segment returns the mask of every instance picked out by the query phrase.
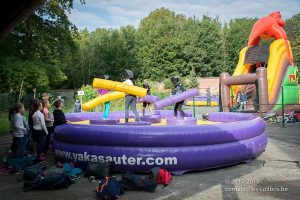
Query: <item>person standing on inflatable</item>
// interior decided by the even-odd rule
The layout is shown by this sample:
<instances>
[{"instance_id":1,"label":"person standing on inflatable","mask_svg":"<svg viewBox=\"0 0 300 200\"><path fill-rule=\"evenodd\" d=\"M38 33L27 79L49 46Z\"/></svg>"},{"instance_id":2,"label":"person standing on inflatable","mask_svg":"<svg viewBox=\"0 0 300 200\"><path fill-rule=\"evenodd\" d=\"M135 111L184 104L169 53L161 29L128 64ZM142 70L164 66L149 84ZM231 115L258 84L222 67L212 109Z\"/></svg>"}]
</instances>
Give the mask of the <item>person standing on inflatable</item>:
<instances>
[{"instance_id":1,"label":"person standing on inflatable","mask_svg":"<svg viewBox=\"0 0 300 200\"><path fill-rule=\"evenodd\" d=\"M125 96L125 123L128 123L129 119L129 108L130 106L132 110L135 115L135 120L138 122L142 121L141 120L136 108L136 97L135 95L127 94ZM133 86L135 84L132 81L133 76L133 72L129 70L124 70L123 75L124 79L126 80L123 82L129 85Z\"/></svg>"},{"instance_id":2,"label":"person standing on inflatable","mask_svg":"<svg viewBox=\"0 0 300 200\"><path fill-rule=\"evenodd\" d=\"M147 102L143 102L143 110L142 108L143 117L145 114L145 112L147 105L149 109L151 104L152 103ZM151 95L150 86L148 83L144 83L143 86L143 88L147 89L147 95Z\"/></svg>"},{"instance_id":3,"label":"person standing on inflatable","mask_svg":"<svg viewBox=\"0 0 300 200\"><path fill-rule=\"evenodd\" d=\"M108 120L109 116L110 107L110 103L109 101L104 103L105 107L103 113L103 120ZM104 95L108 93L110 91L106 89L98 89L98 95ZM102 78L106 80L110 79L109 78L109 76L107 75L103 75Z\"/></svg>"},{"instance_id":4,"label":"person standing on inflatable","mask_svg":"<svg viewBox=\"0 0 300 200\"><path fill-rule=\"evenodd\" d=\"M175 76L173 76L172 78L171 76L171 81L174 85L174 91L175 95L179 94L185 91L184 87L182 83L180 83L179 78ZM181 102L177 102L174 107L174 116L176 119L178 111L180 112L182 117L184 118L186 115L182 109L182 104L183 106L184 101L179 101Z\"/></svg>"}]
</instances>

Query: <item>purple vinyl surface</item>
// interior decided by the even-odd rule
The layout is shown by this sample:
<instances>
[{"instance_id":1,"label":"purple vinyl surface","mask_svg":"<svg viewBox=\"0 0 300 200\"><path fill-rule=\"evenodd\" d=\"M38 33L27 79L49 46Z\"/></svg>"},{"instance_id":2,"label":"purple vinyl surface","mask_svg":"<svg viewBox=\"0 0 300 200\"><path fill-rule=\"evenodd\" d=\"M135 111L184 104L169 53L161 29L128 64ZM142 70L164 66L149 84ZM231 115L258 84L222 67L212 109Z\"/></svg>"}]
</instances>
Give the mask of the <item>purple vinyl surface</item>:
<instances>
[{"instance_id":1,"label":"purple vinyl surface","mask_svg":"<svg viewBox=\"0 0 300 200\"><path fill-rule=\"evenodd\" d=\"M199 90L197 89L190 89L186 91L176 95L160 100L154 103L154 106L156 110L160 109L173 104L178 102L186 100L199 94Z\"/></svg>"},{"instance_id":2,"label":"purple vinyl surface","mask_svg":"<svg viewBox=\"0 0 300 200\"><path fill-rule=\"evenodd\" d=\"M160 100L159 99L157 96L149 95L144 96L146 97L139 97L137 98L137 102L142 102L153 103Z\"/></svg>"},{"instance_id":3,"label":"purple vinyl surface","mask_svg":"<svg viewBox=\"0 0 300 200\"><path fill-rule=\"evenodd\" d=\"M90 120L90 124L97 125L115 125L120 121L118 120Z\"/></svg>"},{"instance_id":4,"label":"purple vinyl surface","mask_svg":"<svg viewBox=\"0 0 300 200\"><path fill-rule=\"evenodd\" d=\"M103 113L104 112L83 112L79 113L69 113L65 114L67 120L73 122L85 120L98 120L102 119ZM144 113L147 115L160 115L162 119L163 118L169 118L174 117L174 111L170 110L154 110L154 111ZM112 111L114 112L110 112L109 118L111 119L109 120L118 120L122 118L125 118L125 114L124 111ZM185 111L186 117L191 117L192 115L192 113L187 111ZM129 114L130 119L131 118L135 118L134 114L131 111ZM143 113L139 112L139 115L142 116L142 114ZM178 116L181 117L181 115L182 114L178 113Z\"/></svg>"},{"instance_id":5,"label":"purple vinyl surface","mask_svg":"<svg viewBox=\"0 0 300 200\"><path fill-rule=\"evenodd\" d=\"M161 115L155 114L157 115L146 115L141 117L141 120L146 122L150 122L154 124L162 122L161 121Z\"/></svg>"},{"instance_id":6,"label":"purple vinyl surface","mask_svg":"<svg viewBox=\"0 0 300 200\"><path fill-rule=\"evenodd\" d=\"M166 120L166 124L169 125L181 125L179 126L184 125L197 125L197 120L196 118L188 117L186 118L169 118Z\"/></svg>"},{"instance_id":7,"label":"purple vinyl surface","mask_svg":"<svg viewBox=\"0 0 300 200\"><path fill-rule=\"evenodd\" d=\"M147 126L151 125L151 122L148 122L143 121L139 122L133 122L121 123L119 122L115 125L124 126Z\"/></svg>"},{"instance_id":8,"label":"purple vinyl surface","mask_svg":"<svg viewBox=\"0 0 300 200\"><path fill-rule=\"evenodd\" d=\"M55 155L58 160L65 161L73 160L84 163L89 161L96 162L100 162L112 160L116 162L116 169L122 171L145 171L155 166L159 166L171 171L178 173L193 170L205 169L229 165L246 161L255 157L263 152L267 144L267 138L265 134L265 122L260 118L252 114L234 113L222 113L218 112L209 114L209 120L213 121L226 122L226 123L206 125L173 125L159 126L128 124L124 125L93 125L67 124L59 126L55 128L54 141L53 146ZM87 113L76 118L74 114L68 116L67 119L82 120L91 117L94 113ZM120 113L111 112L112 116L121 116ZM164 116L168 116L167 112L158 111Z\"/></svg>"},{"instance_id":9,"label":"purple vinyl surface","mask_svg":"<svg viewBox=\"0 0 300 200\"><path fill-rule=\"evenodd\" d=\"M207 101L207 96L195 96L194 99L196 101ZM211 101L217 101L218 103L219 99L219 96L211 96ZM191 100L192 102L193 98L191 98L187 100Z\"/></svg>"}]
</instances>

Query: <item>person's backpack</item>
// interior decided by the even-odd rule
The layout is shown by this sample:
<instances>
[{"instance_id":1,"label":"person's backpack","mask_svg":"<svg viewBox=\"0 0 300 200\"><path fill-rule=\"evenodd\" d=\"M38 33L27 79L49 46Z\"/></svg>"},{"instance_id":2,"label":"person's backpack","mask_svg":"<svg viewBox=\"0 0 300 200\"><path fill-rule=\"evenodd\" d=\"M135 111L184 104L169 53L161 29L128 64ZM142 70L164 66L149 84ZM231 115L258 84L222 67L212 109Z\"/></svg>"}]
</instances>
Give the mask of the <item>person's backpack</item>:
<instances>
[{"instance_id":1,"label":"person's backpack","mask_svg":"<svg viewBox=\"0 0 300 200\"><path fill-rule=\"evenodd\" d=\"M38 164L34 165L31 165L33 166L27 167L25 168L23 174L23 179L27 181L32 181L36 179L38 175L42 176L44 171L48 168L44 166L41 166Z\"/></svg>"},{"instance_id":2,"label":"person's backpack","mask_svg":"<svg viewBox=\"0 0 300 200\"><path fill-rule=\"evenodd\" d=\"M113 177L105 177L105 179L101 179L99 180L99 184L96 188L97 196L102 200L115 200L119 198L121 193L121 187L119 183L116 178L117 177L111 176Z\"/></svg>"},{"instance_id":3,"label":"person's backpack","mask_svg":"<svg viewBox=\"0 0 300 200\"><path fill-rule=\"evenodd\" d=\"M79 168L76 168L70 164L69 163L65 163L64 165L63 163L63 173L68 176L72 177L73 176L77 176L81 174L82 172L83 171Z\"/></svg>"},{"instance_id":4,"label":"person's backpack","mask_svg":"<svg viewBox=\"0 0 300 200\"><path fill-rule=\"evenodd\" d=\"M142 176L135 174L131 172L126 172L126 173L122 175L122 179L120 182L121 185L123 190L133 190L151 192L155 192L157 185L157 178L159 170L158 166L150 170L148 175L144 176Z\"/></svg>"},{"instance_id":5,"label":"person's backpack","mask_svg":"<svg viewBox=\"0 0 300 200\"><path fill-rule=\"evenodd\" d=\"M26 156L22 158L8 158L7 160L7 164L8 166L12 166L15 170L19 171L25 169L25 168L33 165L34 164L34 160L37 158L33 156Z\"/></svg>"},{"instance_id":6,"label":"person's backpack","mask_svg":"<svg viewBox=\"0 0 300 200\"><path fill-rule=\"evenodd\" d=\"M166 186L170 184L172 177L171 173L164 169L159 169L159 172L157 178L157 183L160 184L164 184Z\"/></svg>"},{"instance_id":7,"label":"person's backpack","mask_svg":"<svg viewBox=\"0 0 300 200\"><path fill-rule=\"evenodd\" d=\"M64 174L60 174L62 175L50 176L39 176L33 181L25 181L24 183L23 190L24 192L28 192L32 190L43 189L53 190L54 189L68 188L70 185L74 183L69 177Z\"/></svg>"},{"instance_id":8,"label":"person's backpack","mask_svg":"<svg viewBox=\"0 0 300 200\"><path fill-rule=\"evenodd\" d=\"M96 163L90 162L87 167L85 171L85 172L84 176L86 177L95 176L93 177L102 179L106 177L110 177L112 174L113 169L114 165L114 163L112 162Z\"/></svg>"}]
</instances>

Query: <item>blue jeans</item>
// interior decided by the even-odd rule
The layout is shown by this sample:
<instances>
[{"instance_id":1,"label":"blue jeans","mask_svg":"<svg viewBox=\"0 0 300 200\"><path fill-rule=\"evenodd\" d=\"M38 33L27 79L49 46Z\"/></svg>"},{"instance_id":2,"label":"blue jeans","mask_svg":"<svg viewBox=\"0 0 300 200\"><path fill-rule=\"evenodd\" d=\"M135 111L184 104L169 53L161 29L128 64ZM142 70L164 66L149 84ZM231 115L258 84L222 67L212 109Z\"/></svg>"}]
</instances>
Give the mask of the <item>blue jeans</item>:
<instances>
[{"instance_id":1,"label":"blue jeans","mask_svg":"<svg viewBox=\"0 0 300 200\"><path fill-rule=\"evenodd\" d=\"M105 102L105 108L103 114L103 119L108 119L109 115L110 107L110 102Z\"/></svg>"},{"instance_id":2,"label":"blue jeans","mask_svg":"<svg viewBox=\"0 0 300 200\"><path fill-rule=\"evenodd\" d=\"M138 113L136 109L136 96L130 95L126 95L125 100L125 122L127 123L129 120L129 108L130 106L132 110L135 115L135 120L138 122L142 121L141 120Z\"/></svg>"},{"instance_id":3,"label":"blue jeans","mask_svg":"<svg viewBox=\"0 0 300 200\"><path fill-rule=\"evenodd\" d=\"M28 134L24 134L24 136L22 142L22 146L23 156L25 151L26 150L29 138L29 135Z\"/></svg>"},{"instance_id":4,"label":"blue jeans","mask_svg":"<svg viewBox=\"0 0 300 200\"><path fill-rule=\"evenodd\" d=\"M22 140L23 142L23 137L13 137L13 151L15 158L22 158L24 154L24 149L21 147L23 147Z\"/></svg>"}]
</instances>

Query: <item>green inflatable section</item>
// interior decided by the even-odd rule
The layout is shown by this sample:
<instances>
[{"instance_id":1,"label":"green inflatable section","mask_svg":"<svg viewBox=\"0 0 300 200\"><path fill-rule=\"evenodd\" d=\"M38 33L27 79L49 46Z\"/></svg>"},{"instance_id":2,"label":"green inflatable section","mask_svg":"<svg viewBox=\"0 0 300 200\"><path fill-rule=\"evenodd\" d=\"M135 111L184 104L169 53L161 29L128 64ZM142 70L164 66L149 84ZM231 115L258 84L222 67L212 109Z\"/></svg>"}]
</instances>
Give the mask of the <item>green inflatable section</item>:
<instances>
[{"instance_id":1,"label":"green inflatable section","mask_svg":"<svg viewBox=\"0 0 300 200\"><path fill-rule=\"evenodd\" d=\"M282 86L280 90L279 96L275 106L273 107L272 111L278 110L282 109L282 101L284 105L291 104L298 104L299 98L299 89L298 82L291 82L290 79L290 75L299 73L298 72L297 67L293 66L289 66L288 69L285 74L283 82L281 86Z\"/></svg>"}]
</instances>

